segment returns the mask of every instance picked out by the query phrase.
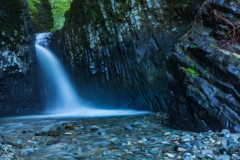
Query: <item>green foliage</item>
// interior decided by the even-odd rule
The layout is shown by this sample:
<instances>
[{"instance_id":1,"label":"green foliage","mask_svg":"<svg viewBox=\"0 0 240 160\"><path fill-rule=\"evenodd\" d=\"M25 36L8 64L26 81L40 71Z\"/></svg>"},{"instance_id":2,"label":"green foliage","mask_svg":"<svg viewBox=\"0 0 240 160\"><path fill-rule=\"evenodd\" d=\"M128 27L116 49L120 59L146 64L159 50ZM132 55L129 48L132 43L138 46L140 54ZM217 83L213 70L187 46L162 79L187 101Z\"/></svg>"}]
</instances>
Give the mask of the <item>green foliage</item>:
<instances>
[{"instance_id":1,"label":"green foliage","mask_svg":"<svg viewBox=\"0 0 240 160\"><path fill-rule=\"evenodd\" d=\"M36 3L40 3L40 0L28 0L28 3L30 11L31 17L34 13L35 15L38 11L36 7L35 6Z\"/></svg>"},{"instance_id":2,"label":"green foliage","mask_svg":"<svg viewBox=\"0 0 240 160\"><path fill-rule=\"evenodd\" d=\"M67 10L69 10L71 2L73 1L71 0L49 0L52 8L52 10L54 21L54 28L51 30L55 30L60 29L62 28L65 21L65 19L64 15Z\"/></svg>"}]
</instances>

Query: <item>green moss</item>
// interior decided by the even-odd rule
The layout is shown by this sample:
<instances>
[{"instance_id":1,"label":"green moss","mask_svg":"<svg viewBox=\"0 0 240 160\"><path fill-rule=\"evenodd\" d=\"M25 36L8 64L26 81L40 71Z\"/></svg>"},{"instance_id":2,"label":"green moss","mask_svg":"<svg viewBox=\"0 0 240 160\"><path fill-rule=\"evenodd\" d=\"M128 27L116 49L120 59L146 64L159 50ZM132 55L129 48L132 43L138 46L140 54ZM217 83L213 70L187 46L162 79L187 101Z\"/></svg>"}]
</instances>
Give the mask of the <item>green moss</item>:
<instances>
[{"instance_id":1,"label":"green moss","mask_svg":"<svg viewBox=\"0 0 240 160\"><path fill-rule=\"evenodd\" d=\"M185 61L192 62L192 59L188 56L186 56L184 60Z\"/></svg>"},{"instance_id":2,"label":"green moss","mask_svg":"<svg viewBox=\"0 0 240 160\"><path fill-rule=\"evenodd\" d=\"M232 55L232 60L236 62L239 62L239 59L237 57L233 56Z\"/></svg>"},{"instance_id":3,"label":"green moss","mask_svg":"<svg viewBox=\"0 0 240 160\"><path fill-rule=\"evenodd\" d=\"M35 5L38 3L40 3L40 0L28 0L28 3L30 11L31 17L34 18L34 16L33 15L38 13L38 11Z\"/></svg>"},{"instance_id":4,"label":"green moss","mask_svg":"<svg viewBox=\"0 0 240 160\"><path fill-rule=\"evenodd\" d=\"M209 72L206 70L202 72L204 73L202 74L205 74Z\"/></svg>"},{"instance_id":5,"label":"green moss","mask_svg":"<svg viewBox=\"0 0 240 160\"><path fill-rule=\"evenodd\" d=\"M192 68L186 68L188 69L184 69L186 73L187 73L192 76L199 76L199 72L198 74L197 71Z\"/></svg>"},{"instance_id":6,"label":"green moss","mask_svg":"<svg viewBox=\"0 0 240 160\"><path fill-rule=\"evenodd\" d=\"M215 45L214 44L210 44L210 47L212 50L215 49Z\"/></svg>"},{"instance_id":7,"label":"green moss","mask_svg":"<svg viewBox=\"0 0 240 160\"><path fill-rule=\"evenodd\" d=\"M195 90L201 93L202 93L199 88L196 87Z\"/></svg>"},{"instance_id":8,"label":"green moss","mask_svg":"<svg viewBox=\"0 0 240 160\"><path fill-rule=\"evenodd\" d=\"M205 100L206 100L206 96L204 94L200 89L196 87L195 90L202 95Z\"/></svg>"},{"instance_id":9,"label":"green moss","mask_svg":"<svg viewBox=\"0 0 240 160\"><path fill-rule=\"evenodd\" d=\"M193 45L192 49L193 48L197 48L197 45Z\"/></svg>"}]
</instances>

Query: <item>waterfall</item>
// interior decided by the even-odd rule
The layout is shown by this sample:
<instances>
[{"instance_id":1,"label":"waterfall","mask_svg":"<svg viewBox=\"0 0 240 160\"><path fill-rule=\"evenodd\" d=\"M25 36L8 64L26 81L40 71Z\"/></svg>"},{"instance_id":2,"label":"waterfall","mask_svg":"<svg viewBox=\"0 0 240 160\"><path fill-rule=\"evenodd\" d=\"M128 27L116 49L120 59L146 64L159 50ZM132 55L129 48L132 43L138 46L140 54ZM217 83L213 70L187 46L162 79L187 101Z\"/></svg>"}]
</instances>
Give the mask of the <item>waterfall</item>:
<instances>
[{"instance_id":1,"label":"waterfall","mask_svg":"<svg viewBox=\"0 0 240 160\"><path fill-rule=\"evenodd\" d=\"M46 86L47 90L46 92L51 94L47 94L47 100L50 104L47 105L53 105L58 108L61 107L61 109L69 109L69 108L73 109L80 105L79 99L76 92L73 87L62 65L61 64L52 52L48 49L38 44L40 44L44 42L40 40L45 37L43 35L47 36L47 34L41 34L37 36L37 42L35 46L36 47L37 57L41 67L44 74ZM49 109L57 109L53 107L52 107Z\"/></svg>"},{"instance_id":2,"label":"waterfall","mask_svg":"<svg viewBox=\"0 0 240 160\"><path fill-rule=\"evenodd\" d=\"M48 46L47 37L50 35L47 33L40 33L42 34L37 34L36 39L36 44L35 44L38 61L43 74L42 73L43 80L46 92L46 96L47 106L46 108L48 112L59 115L59 114L69 116L79 116L83 117L94 116L102 116L123 115L129 115L142 114L147 112L143 112L131 110L111 110L99 109L99 107L90 107L85 105L76 92L71 82L62 65L53 52L49 50L46 46Z\"/></svg>"}]
</instances>

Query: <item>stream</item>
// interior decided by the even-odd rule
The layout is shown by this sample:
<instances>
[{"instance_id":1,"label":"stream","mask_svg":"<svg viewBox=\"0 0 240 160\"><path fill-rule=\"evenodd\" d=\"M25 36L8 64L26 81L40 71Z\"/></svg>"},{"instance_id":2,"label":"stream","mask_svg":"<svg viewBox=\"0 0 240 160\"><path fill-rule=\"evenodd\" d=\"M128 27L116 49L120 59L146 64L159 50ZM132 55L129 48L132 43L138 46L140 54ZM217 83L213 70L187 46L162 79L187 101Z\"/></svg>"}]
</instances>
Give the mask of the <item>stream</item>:
<instances>
[{"instance_id":1,"label":"stream","mask_svg":"<svg viewBox=\"0 0 240 160\"><path fill-rule=\"evenodd\" d=\"M234 156L239 158L239 146L234 145L238 140L240 134L233 134L226 130L219 132L214 132L210 131L205 133L198 133L176 130L170 128L160 123L161 114L147 115L127 116L122 116L91 118L71 118L67 117L61 118L33 118L20 117L4 118L0 119L0 160L7 160L15 159L26 160L77 160L81 159L92 160L104 159L111 160L117 159L134 160L162 159L166 160L179 159L189 160L194 159L203 159L230 160L230 155ZM161 122L164 122L163 117Z\"/></svg>"}]
</instances>

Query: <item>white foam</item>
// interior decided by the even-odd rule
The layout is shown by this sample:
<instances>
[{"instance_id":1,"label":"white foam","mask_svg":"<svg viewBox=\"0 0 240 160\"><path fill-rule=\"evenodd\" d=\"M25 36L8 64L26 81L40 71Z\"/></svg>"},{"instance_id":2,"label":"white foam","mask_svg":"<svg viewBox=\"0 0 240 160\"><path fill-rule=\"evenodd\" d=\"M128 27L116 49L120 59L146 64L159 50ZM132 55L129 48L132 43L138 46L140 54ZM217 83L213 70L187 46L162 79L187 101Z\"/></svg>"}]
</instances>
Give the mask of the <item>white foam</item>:
<instances>
[{"instance_id":1,"label":"white foam","mask_svg":"<svg viewBox=\"0 0 240 160\"><path fill-rule=\"evenodd\" d=\"M116 110L100 109L88 108L82 109L84 108L80 108L69 112L64 112L62 111L49 113L47 114L39 115L21 116L17 117L3 118L6 119L38 119L57 118L85 118L102 117L109 117L122 116L126 116L141 115L150 114L150 112L146 111L127 110Z\"/></svg>"}]
</instances>

